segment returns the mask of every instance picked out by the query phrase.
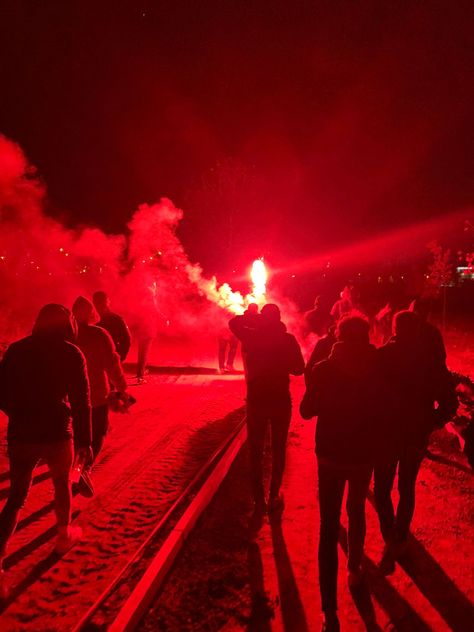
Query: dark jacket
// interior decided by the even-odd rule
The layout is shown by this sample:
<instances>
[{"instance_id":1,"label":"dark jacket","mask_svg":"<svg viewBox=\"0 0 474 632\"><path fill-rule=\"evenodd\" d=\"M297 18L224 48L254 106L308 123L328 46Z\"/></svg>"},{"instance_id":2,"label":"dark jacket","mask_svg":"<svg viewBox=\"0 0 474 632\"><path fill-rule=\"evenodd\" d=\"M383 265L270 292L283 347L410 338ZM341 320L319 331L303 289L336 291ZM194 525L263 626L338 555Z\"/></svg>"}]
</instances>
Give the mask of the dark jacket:
<instances>
[{"instance_id":1,"label":"dark jacket","mask_svg":"<svg viewBox=\"0 0 474 632\"><path fill-rule=\"evenodd\" d=\"M256 327L254 318L250 328L244 316L236 316L229 323L230 329L241 342L246 354L247 401L256 404L270 404L289 399L289 375L302 375L304 370L304 362L301 350L294 336L287 333L285 325L281 321L269 322L259 315Z\"/></svg>"},{"instance_id":2,"label":"dark jacket","mask_svg":"<svg viewBox=\"0 0 474 632\"><path fill-rule=\"evenodd\" d=\"M368 344L360 345L338 342L333 347L329 358L315 365L309 378L306 391L300 406L300 414L305 420L317 416L316 435L316 452L318 457L338 465L347 465L370 464L374 462L378 441L377 429L380 422L380 386L377 354L375 348Z\"/></svg>"},{"instance_id":3,"label":"dark jacket","mask_svg":"<svg viewBox=\"0 0 474 632\"><path fill-rule=\"evenodd\" d=\"M444 425L457 410L457 398L453 381L447 369L439 346L434 346L435 352L428 353L425 340L421 337L418 343L403 343L395 337L377 351L380 359L381 374L386 384L386 413L384 418L385 424L382 435L387 450L397 450L406 446L423 447L427 444L430 433L437 427Z\"/></svg>"},{"instance_id":4,"label":"dark jacket","mask_svg":"<svg viewBox=\"0 0 474 632\"><path fill-rule=\"evenodd\" d=\"M8 431L8 441L27 443L46 443L69 439L73 433L75 442L78 447L88 447L91 443L91 431L89 387L84 357L78 347L63 340L40 336L29 336L10 345L0 363L0 408L9 416Z\"/></svg>"},{"instance_id":5,"label":"dark jacket","mask_svg":"<svg viewBox=\"0 0 474 632\"><path fill-rule=\"evenodd\" d=\"M314 367L317 363L328 358L332 350L333 345L336 343L335 326L330 328L327 334L318 340L308 361L305 368L305 380L307 384Z\"/></svg>"},{"instance_id":6,"label":"dark jacket","mask_svg":"<svg viewBox=\"0 0 474 632\"><path fill-rule=\"evenodd\" d=\"M110 391L109 382L119 391L127 390L127 384L118 355L115 349L111 336L103 328L92 325L79 324L77 340L77 344L85 356L90 385L92 407L105 405Z\"/></svg>"},{"instance_id":7,"label":"dark jacket","mask_svg":"<svg viewBox=\"0 0 474 632\"><path fill-rule=\"evenodd\" d=\"M110 335L115 345L116 350L122 362L126 359L131 345L131 338L129 330L123 318L119 315L111 311L103 313L97 325L105 329Z\"/></svg>"}]
</instances>

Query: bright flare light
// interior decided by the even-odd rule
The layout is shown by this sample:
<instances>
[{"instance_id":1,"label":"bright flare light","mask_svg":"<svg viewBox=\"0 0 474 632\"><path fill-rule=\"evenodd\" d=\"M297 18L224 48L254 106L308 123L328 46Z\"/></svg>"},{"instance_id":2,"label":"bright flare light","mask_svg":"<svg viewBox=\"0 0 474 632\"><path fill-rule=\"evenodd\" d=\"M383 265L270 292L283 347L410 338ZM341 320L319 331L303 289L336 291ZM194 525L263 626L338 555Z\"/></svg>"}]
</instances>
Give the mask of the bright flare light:
<instances>
[{"instance_id":1,"label":"bright flare light","mask_svg":"<svg viewBox=\"0 0 474 632\"><path fill-rule=\"evenodd\" d=\"M265 304L266 284L268 275L266 267L262 259L258 259L253 262L250 275L252 283L252 289L250 293L244 296L238 291L234 292L228 283L224 283L219 285L215 276L207 280L202 274L202 268L198 265L187 265L186 270L191 281L196 284L202 293L210 300L229 312L235 314L242 315L249 304L256 303L260 308Z\"/></svg>"},{"instance_id":2,"label":"bright flare light","mask_svg":"<svg viewBox=\"0 0 474 632\"><path fill-rule=\"evenodd\" d=\"M266 284L268 276L267 272L266 267L262 259L258 259L253 262L250 275L253 284L252 295L255 299L254 303L255 302L259 304L262 303L266 293Z\"/></svg>"}]
</instances>

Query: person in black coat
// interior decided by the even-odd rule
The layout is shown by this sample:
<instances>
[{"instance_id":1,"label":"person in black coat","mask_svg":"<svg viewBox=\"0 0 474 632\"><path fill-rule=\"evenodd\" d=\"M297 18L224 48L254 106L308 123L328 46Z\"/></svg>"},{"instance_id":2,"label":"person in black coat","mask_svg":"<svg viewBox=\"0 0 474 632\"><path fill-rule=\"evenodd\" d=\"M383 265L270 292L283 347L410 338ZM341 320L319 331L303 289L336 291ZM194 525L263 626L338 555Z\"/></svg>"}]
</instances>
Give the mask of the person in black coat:
<instances>
[{"instance_id":1,"label":"person in black coat","mask_svg":"<svg viewBox=\"0 0 474 632\"><path fill-rule=\"evenodd\" d=\"M65 552L81 535L80 527L71 527L71 490L69 477L75 451L85 459L90 458L91 446L91 413L88 380L84 356L74 343L77 329L69 311L61 305L48 304L40 310L31 335L10 345L0 363L0 407L8 417L7 441L10 464L10 490L8 499L0 515L0 560L4 558L8 541L15 530L19 512L26 500L30 487L34 469L40 459L44 459L50 470L55 492L55 507L58 529L56 549L59 553Z\"/></svg>"},{"instance_id":2,"label":"person in black coat","mask_svg":"<svg viewBox=\"0 0 474 632\"><path fill-rule=\"evenodd\" d=\"M272 441L272 473L268 506L269 512L283 508L283 500L279 493L285 465L286 445L292 410L289 375L302 375L304 370L304 362L299 344L294 336L286 332L286 326L282 323L278 306L274 304L268 304L263 307L260 315L256 314L250 319L244 315L234 317L229 323L229 328L242 343L245 355L247 394L247 424L251 466L252 485L256 511L264 511L265 507L262 460L267 426L270 422Z\"/></svg>"},{"instance_id":3,"label":"person in black coat","mask_svg":"<svg viewBox=\"0 0 474 632\"><path fill-rule=\"evenodd\" d=\"M106 330L110 335L115 345L116 350L120 358L121 362L125 361L131 346L131 336L127 325L123 317L111 311L110 306L110 300L107 294L103 291L96 291L93 295L93 304L101 319L96 324Z\"/></svg>"},{"instance_id":4,"label":"person in black coat","mask_svg":"<svg viewBox=\"0 0 474 632\"><path fill-rule=\"evenodd\" d=\"M418 315L411 311L401 311L394 316L394 338L378 350L382 375L388 388L386 392L386 408L381 436L383 441L374 472L374 493L381 529L386 545L381 564L382 570L388 573L393 571L395 558L405 550L410 526L415 508L415 490L418 473L425 454L431 432L437 427L442 427L457 410L457 399L453 381L445 363L444 346L441 338L436 335L432 336L433 328L426 334L426 325ZM391 493L397 469L399 500L396 512L393 506Z\"/></svg>"},{"instance_id":5,"label":"person in black coat","mask_svg":"<svg viewBox=\"0 0 474 632\"><path fill-rule=\"evenodd\" d=\"M347 503L348 523L348 580L351 587L358 585L363 577L361 565L366 531L365 514L365 505L377 447L377 426L379 422L380 400L380 388L377 352L369 342L369 323L362 316L346 316L339 321L336 333L337 341L327 359L315 364L307 379L306 391L300 406L301 415L305 420L317 416L316 435L316 451L318 466L318 480L320 515L320 533L318 555L320 591L324 618L323 629L328 631L339 631L337 612L338 543L340 516L344 491L347 483L348 489Z\"/></svg>"}]
</instances>

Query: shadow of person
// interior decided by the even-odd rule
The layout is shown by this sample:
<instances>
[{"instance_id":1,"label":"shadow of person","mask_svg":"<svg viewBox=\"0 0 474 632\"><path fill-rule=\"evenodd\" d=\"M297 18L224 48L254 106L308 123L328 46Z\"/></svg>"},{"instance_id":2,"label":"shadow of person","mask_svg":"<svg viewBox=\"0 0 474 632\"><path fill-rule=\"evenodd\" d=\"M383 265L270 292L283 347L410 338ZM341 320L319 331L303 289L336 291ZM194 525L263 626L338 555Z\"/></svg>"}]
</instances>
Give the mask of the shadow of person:
<instances>
[{"instance_id":1,"label":"shadow of person","mask_svg":"<svg viewBox=\"0 0 474 632\"><path fill-rule=\"evenodd\" d=\"M4 612L18 597L32 585L39 580L41 576L49 570L61 559L59 555L52 550L44 559L37 563L21 581L15 586L11 590L7 598L2 601L0 605L0 614Z\"/></svg>"},{"instance_id":2,"label":"shadow of person","mask_svg":"<svg viewBox=\"0 0 474 632\"><path fill-rule=\"evenodd\" d=\"M293 632L305 632L309 630L305 613L284 538L283 533L281 519L281 512L276 512L270 515L270 522L274 557L277 574L283 622L285 630Z\"/></svg>"},{"instance_id":3,"label":"shadow of person","mask_svg":"<svg viewBox=\"0 0 474 632\"><path fill-rule=\"evenodd\" d=\"M420 591L438 612L450 629L456 632L467 632L472 630L474 625L474 606L468 598L457 586L425 548L415 537L410 535L407 552L397 561L414 582Z\"/></svg>"},{"instance_id":4,"label":"shadow of person","mask_svg":"<svg viewBox=\"0 0 474 632\"><path fill-rule=\"evenodd\" d=\"M257 543L251 542L248 547L248 570L251 595L251 611L247 627L247 632L271 632L270 620L274 618L274 610L266 593L264 585L263 566L259 547Z\"/></svg>"},{"instance_id":5,"label":"shadow of person","mask_svg":"<svg viewBox=\"0 0 474 632\"><path fill-rule=\"evenodd\" d=\"M402 597L385 577L381 575L375 563L365 555L362 564L367 572L366 580L359 586L350 591L356 607L363 621L367 631L374 632L381 630L380 626L377 622L375 611L372 600L372 594L390 618L390 623L397 632L431 632L431 629L406 600ZM339 540L343 552L347 557L347 531L341 524Z\"/></svg>"}]
</instances>

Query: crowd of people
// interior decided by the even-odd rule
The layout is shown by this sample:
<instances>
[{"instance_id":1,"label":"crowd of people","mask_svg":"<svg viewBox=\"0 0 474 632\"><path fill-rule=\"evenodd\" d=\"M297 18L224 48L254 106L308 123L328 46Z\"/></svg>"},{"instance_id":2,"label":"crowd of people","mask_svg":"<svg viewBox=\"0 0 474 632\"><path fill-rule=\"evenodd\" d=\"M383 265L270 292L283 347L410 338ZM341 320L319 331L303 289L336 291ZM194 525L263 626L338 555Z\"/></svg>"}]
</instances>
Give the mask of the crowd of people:
<instances>
[{"instance_id":1,"label":"crowd of people","mask_svg":"<svg viewBox=\"0 0 474 632\"><path fill-rule=\"evenodd\" d=\"M254 502L253 527L258 528L265 512L276 520L285 506L280 490L285 462L286 443L291 415L290 375L305 375L306 390L300 405L301 417L309 420L316 416L316 447L320 525L318 557L320 590L323 615L323 630L330 632L339 631L337 608L338 543L343 496L347 486L348 544L348 584L353 590L364 581L363 558L365 535L365 505L370 483L373 477L375 502L385 546L380 562L380 572L390 575L395 569L395 562L408 551L410 525L414 514L416 480L432 431L444 425L456 412L457 398L452 377L447 368L444 344L439 330L428 322L425 301L414 301L409 309L397 312L393 318L393 336L377 349L370 341L371 326L346 287L331 310L318 299L314 309L306 315L306 321L319 338L305 366L297 340L287 332L276 305L266 304L258 318L247 313L233 318L228 327L242 343L247 386L247 422L251 478ZM264 492L262 462L266 429L271 426L272 470L268 502ZM391 495L397 470L399 501L394 509Z\"/></svg>"},{"instance_id":2,"label":"crowd of people","mask_svg":"<svg viewBox=\"0 0 474 632\"><path fill-rule=\"evenodd\" d=\"M414 514L416 480L432 430L446 424L456 411L457 399L440 331L427 321L426 303L418 299L407 309L394 313L392 336L383 335L381 346L371 345L371 326L359 308L357 292L347 286L332 307L320 297L304 318L308 330L318 338L306 364L297 339L288 333L277 305L268 303L261 310L253 303L242 316L235 316L219 334L219 367L222 372L233 372L238 340L241 344L246 386L246 413L252 492L255 505L251 528L258 528L265 513L276 519L284 509L284 499L280 491L285 467L286 446L292 411L289 375L304 376L306 390L299 409L303 419L317 418L316 439L320 516L319 551L319 581L325 632L339 631L337 606L338 540L343 497L347 486L348 544L348 583L351 588L364 581L365 501L373 477L376 508L385 545L380 562L380 571L389 574L408 547L411 520ZM131 402L122 365L130 349L130 334L123 318L111 311L108 296L99 290L91 300L79 295L71 309L52 303L40 309L31 335L10 345L0 363L0 407L8 416L8 449L11 485L9 495L0 515L0 563L5 558L7 546L29 491L35 466L41 459L48 464L54 488L58 532L55 551L65 553L81 536L80 528L71 524L71 494L94 495L91 470L107 436L109 409L112 401ZM262 462L268 425L271 430L272 471L269 492L265 494ZM140 350L138 361L138 377L143 378L146 349ZM398 507L393 506L391 494L398 470ZM72 463L81 471L78 479L71 489ZM0 592L4 597L7 585L1 570Z\"/></svg>"},{"instance_id":3,"label":"crowd of people","mask_svg":"<svg viewBox=\"0 0 474 632\"><path fill-rule=\"evenodd\" d=\"M71 499L74 492L90 498L94 493L90 472L103 444L108 428L109 405L118 398L126 405L134 401L127 393L127 385L122 366L130 348L130 334L123 319L111 311L108 296L100 290L93 295L93 303L83 296L78 297L70 310L59 304L47 304L39 311L31 335L9 345L0 363L0 409L8 415L7 445L10 468L10 489L8 498L0 514L0 596L5 597L8 591L3 569L8 541L15 530L19 515L28 495L35 467L41 460L47 464L52 478L57 526L56 553L63 554L81 538L81 528L71 524ZM77 482L71 487L71 471L74 464L79 474Z\"/></svg>"}]
</instances>

